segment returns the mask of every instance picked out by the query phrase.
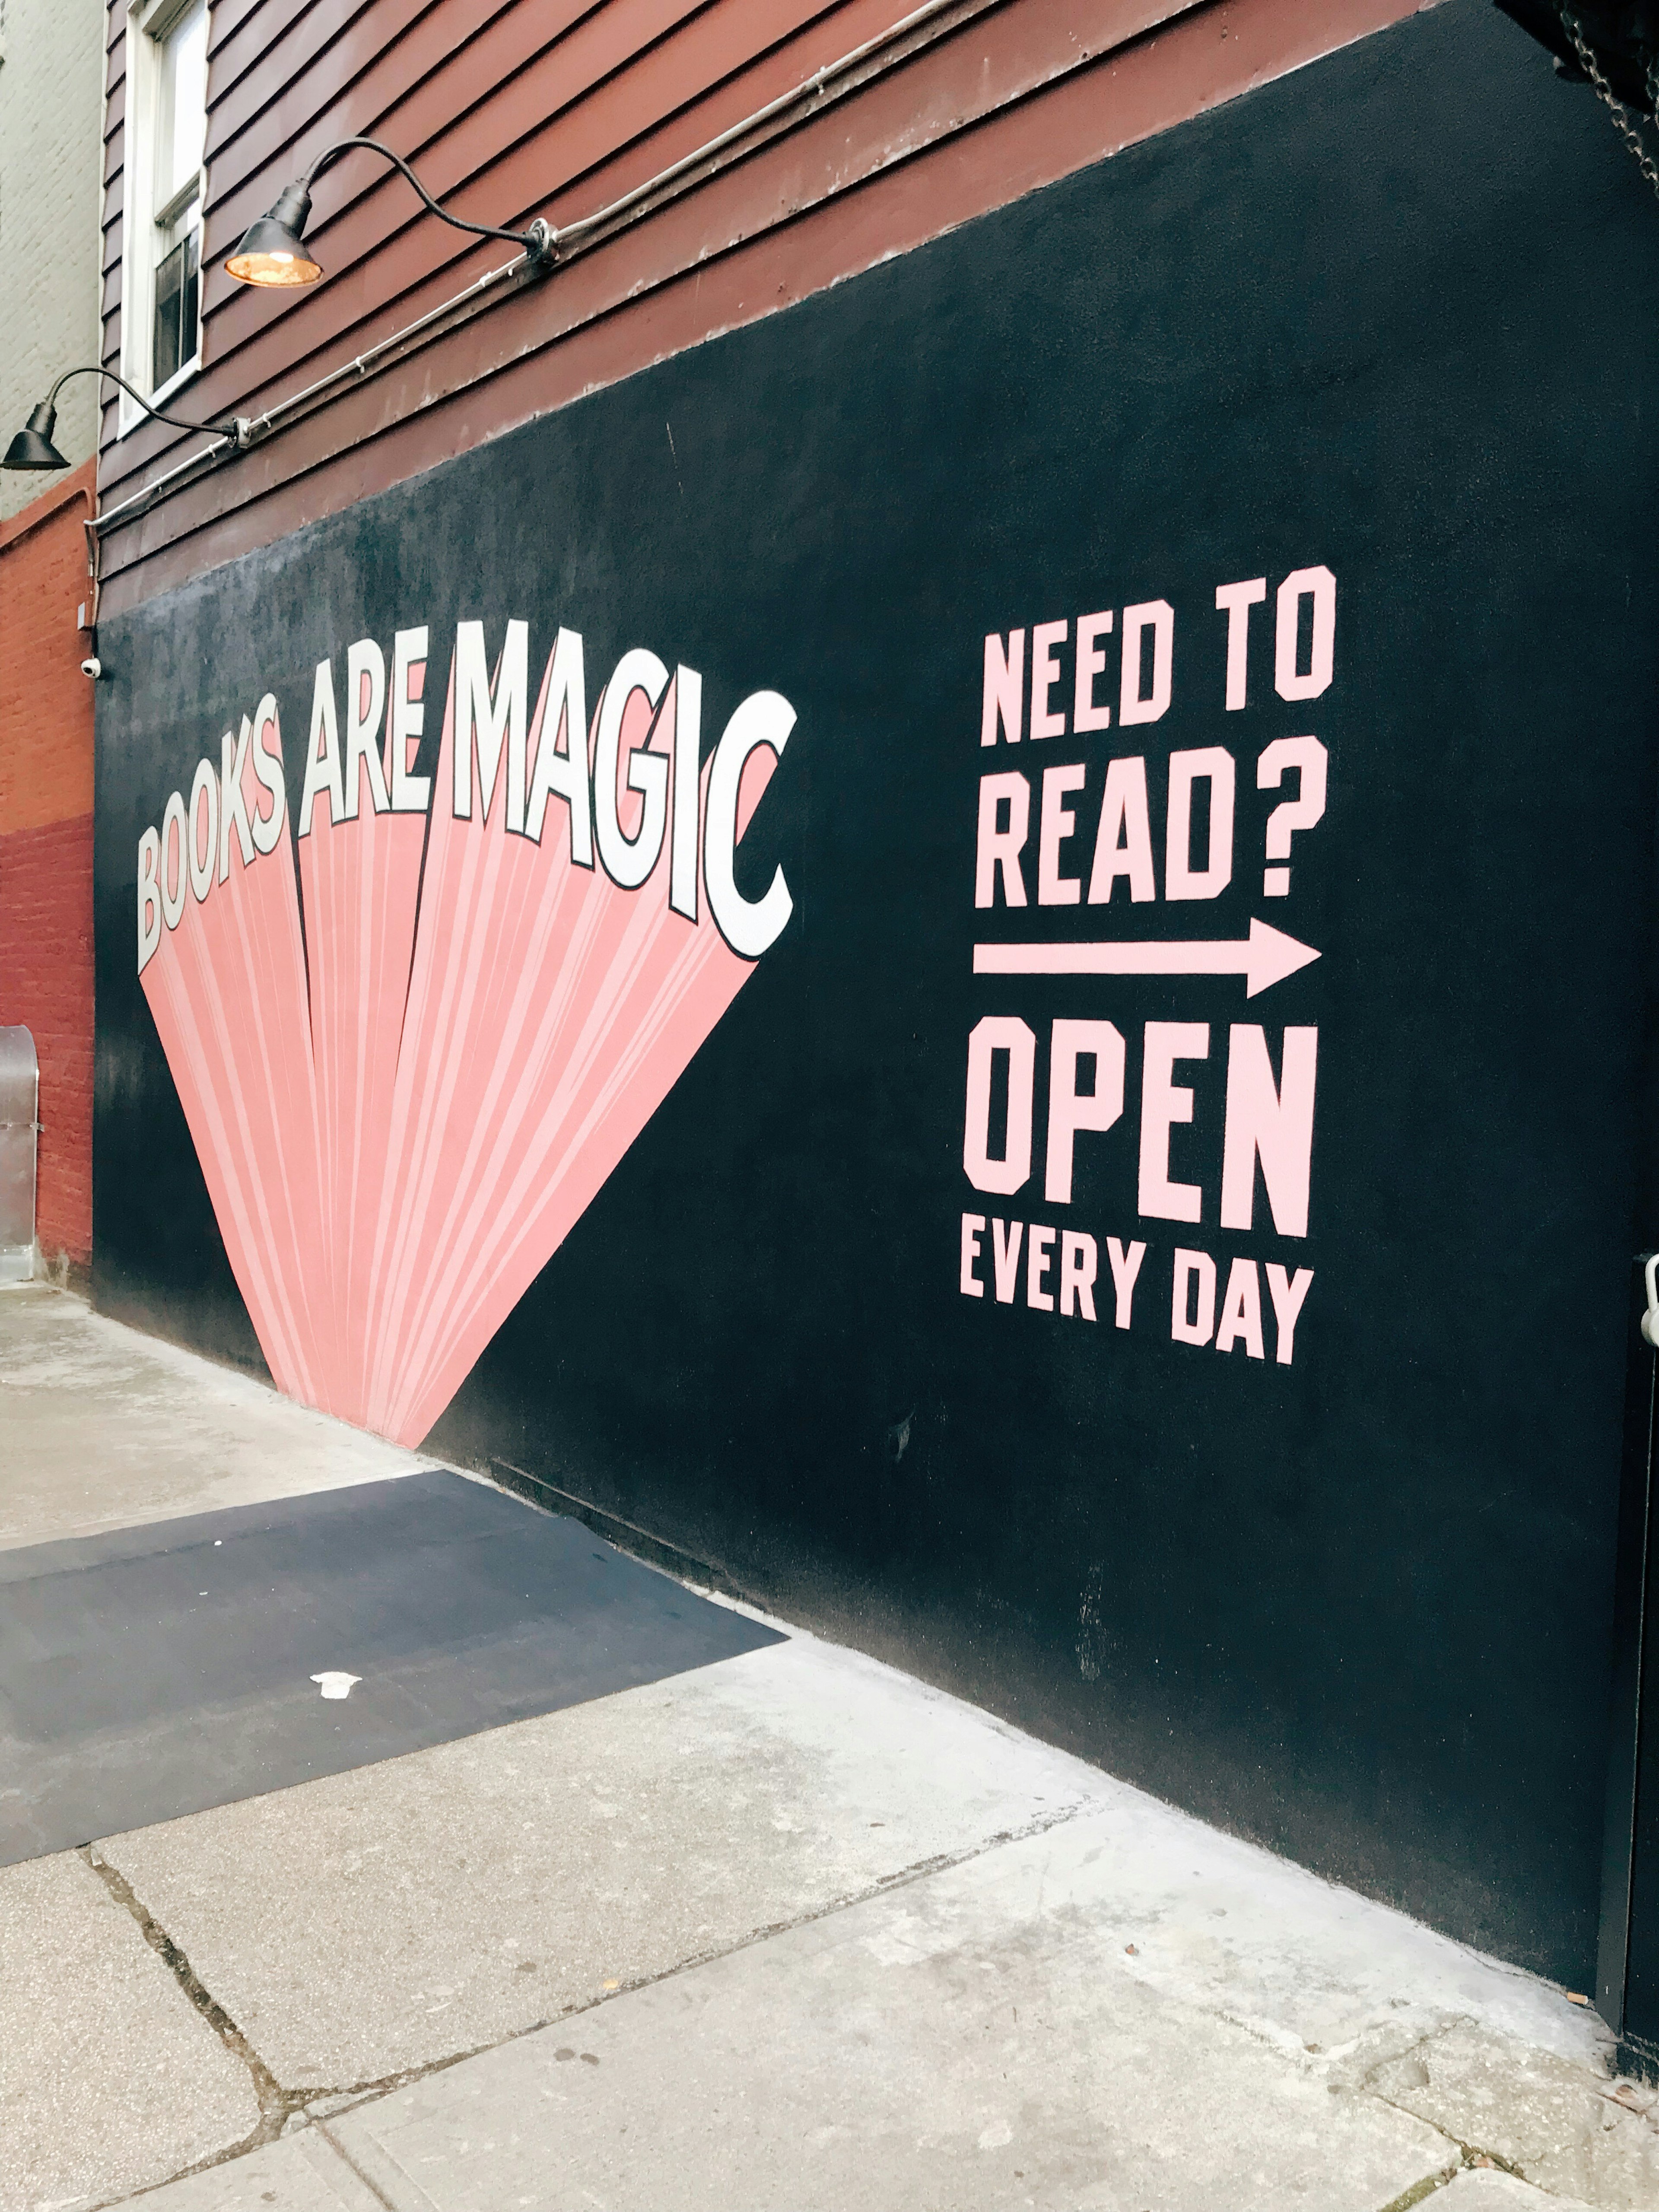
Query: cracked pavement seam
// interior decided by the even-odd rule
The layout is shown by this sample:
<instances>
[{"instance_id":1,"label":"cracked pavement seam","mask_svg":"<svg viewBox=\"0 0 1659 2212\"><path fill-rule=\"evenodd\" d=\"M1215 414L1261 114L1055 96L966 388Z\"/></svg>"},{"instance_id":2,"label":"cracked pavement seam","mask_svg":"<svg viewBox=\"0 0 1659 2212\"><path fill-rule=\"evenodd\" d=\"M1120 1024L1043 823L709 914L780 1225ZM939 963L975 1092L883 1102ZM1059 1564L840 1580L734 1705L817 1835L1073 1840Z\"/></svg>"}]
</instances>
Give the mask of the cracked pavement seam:
<instances>
[{"instance_id":1,"label":"cracked pavement seam","mask_svg":"<svg viewBox=\"0 0 1659 2212\"><path fill-rule=\"evenodd\" d=\"M313 2120L332 2118L484 2054L582 2016L631 1993L653 1986L720 1960L732 1957L775 1937L830 1917L1007 1847L1049 1832L1086 1814L1091 1807L1085 1801L1037 1817L1018 1829L1002 1831L955 1852L937 1854L883 1877L860 1889L783 1920L768 1923L728 1942L708 1947L655 1972L621 1981L615 1988L506 2034L423 2063L341 2088L308 2088L304 2094L305 2117Z\"/></svg>"},{"instance_id":2,"label":"cracked pavement seam","mask_svg":"<svg viewBox=\"0 0 1659 2212\"><path fill-rule=\"evenodd\" d=\"M238 2160L300 2127L315 2126L376 2198L396 2210L323 2122L562 2022L576 2018L616 1999L819 1921L1067 1824L1091 1809L1089 1801L1079 1801L953 1852L939 1853L795 1917L765 1925L726 1944L714 1946L655 1972L623 1982L614 1990L494 2039L387 2075L341 2087L284 2088L234 2021L199 1979L184 1951L155 1918L122 1874L92 1843L78 1847L77 1855L135 1921L145 1940L169 1970L189 2002L249 2072L262 2117L248 2136L149 2185L142 2194ZM130 2194L100 2200L94 2212L133 2201Z\"/></svg>"},{"instance_id":3,"label":"cracked pavement seam","mask_svg":"<svg viewBox=\"0 0 1659 2212\"><path fill-rule=\"evenodd\" d=\"M264 2146L280 2136L289 2118L303 2101L301 2096L283 2089L234 2021L202 1984L181 1948L155 1919L120 1872L90 1844L80 1847L76 1854L135 1922L148 1945L159 1955L190 2003L248 2072L258 2105L261 2118L248 2136L228 2148L181 2169L167 2179L181 2179Z\"/></svg>"},{"instance_id":4,"label":"cracked pavement seam","mask_svg":"<svg viewBox=\"0 0 1659 2212\"><path fill-rule=\"evenodd\" d=\"M1410 2212L1449 2184L1463 2167L1461 2161L1426 2175L1381 2208L1381 2212Z\"/></svg>"},{"instance_id":5,"label":"cracked pavement seam","mask_svg":"<svg viewBox=\"0 0 1659 2212\"><path fill-rule=\"evenodd\" d=\"M1439 2122L1385 2095L1374 2086L1379 2074L1418 2053L1430 2049L1460 2027L1474 2025L1464 2014L1447 2018L1401 2051L1380 2060L1361 2077L1361 2094L1376 2097L1379 2103L1433 2130L1460 2151L1460 2161L1438 2177L1428 2176L1400 2197L1382 2209L1382 2212L1404 2212L1449 2183L1460 2169L1496 2168L1546 2195L1553 2194L1534 2180L1519 2166L1492 2151L1466 2142Z\"/></svg>"},{"instance_id":6,"label":"cracked pavement seam","mask_svg":"<svg viewBox=\"0 0 1659 2212\"><path fill-rule=\"evenodd\" d=\"M1522 2167L1497 2153L1463 2141L1442 2124L1377 2092L1368 2090L1365 2094L1376 2095L1379 2103L1405 2117L1432 2129L1461 2153L1459 2166L1495 2168L1547 2194L1551 2194L1531 2179ZM1382 2212L1391 2212L1421 2200L1409 2194L1382 2209ZM1454 2166L1443 2178L1449 2181L1459 2168ZM1431 2192L1420 2184L1416 2185L1425 2197ZM1444 2185L1437 2181L1436 2187Z\"/></svg>"}]
</instances>

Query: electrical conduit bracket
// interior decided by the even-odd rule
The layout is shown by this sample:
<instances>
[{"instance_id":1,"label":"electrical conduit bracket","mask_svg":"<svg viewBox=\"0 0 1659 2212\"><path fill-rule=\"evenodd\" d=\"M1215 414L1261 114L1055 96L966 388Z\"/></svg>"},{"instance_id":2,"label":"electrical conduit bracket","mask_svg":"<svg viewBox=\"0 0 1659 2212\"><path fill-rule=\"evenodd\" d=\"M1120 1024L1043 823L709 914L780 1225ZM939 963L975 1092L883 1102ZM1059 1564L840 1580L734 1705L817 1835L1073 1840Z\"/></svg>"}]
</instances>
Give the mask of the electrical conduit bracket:
<instances>
[{"instance_id":1,"label":"electrical conduit bracket","mask_svg":"<svg viewBox=\"0 0 1659 2212\"><path fill-rule=\"evenodd\" d=\"M526 258L533 270L543 273L550 270L558 262L559 234L544 219L538 217L530 223L526 233Z\"/></svg>"}]
</instances>

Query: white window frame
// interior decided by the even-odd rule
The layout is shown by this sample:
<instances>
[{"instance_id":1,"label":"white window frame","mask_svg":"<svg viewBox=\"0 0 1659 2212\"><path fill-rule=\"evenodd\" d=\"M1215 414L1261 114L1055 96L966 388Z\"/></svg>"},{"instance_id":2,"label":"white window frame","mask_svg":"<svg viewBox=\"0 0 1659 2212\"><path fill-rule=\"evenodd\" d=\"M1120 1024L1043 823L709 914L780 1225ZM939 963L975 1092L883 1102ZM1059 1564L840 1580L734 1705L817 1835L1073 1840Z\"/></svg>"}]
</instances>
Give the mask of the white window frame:
<instances>
[{"instance_id":1,"label":"white window frame","mask_svg":"<svg viewBox=\"0 0 1659 2212\"><path fill-rule=\"evenodd\" d=\"M159 386L150 386L154 340L155 258L153 233L162 211L154 206L158 113L161 78L160 45L179 20L190 11L194 0L130 0L127 17L125 62L126 94L122 264L122 374L155 405L161 405L199 374L203 366L203 319L198 307L196 349L173 374ZM124 438L149 419L143 409L125 392L120 392L117 434ZM204 162L195 180L198 204L205 210L208 171ZM188 187L183 186L169 205L184 201Z\"/></svg>"}]
</instances>

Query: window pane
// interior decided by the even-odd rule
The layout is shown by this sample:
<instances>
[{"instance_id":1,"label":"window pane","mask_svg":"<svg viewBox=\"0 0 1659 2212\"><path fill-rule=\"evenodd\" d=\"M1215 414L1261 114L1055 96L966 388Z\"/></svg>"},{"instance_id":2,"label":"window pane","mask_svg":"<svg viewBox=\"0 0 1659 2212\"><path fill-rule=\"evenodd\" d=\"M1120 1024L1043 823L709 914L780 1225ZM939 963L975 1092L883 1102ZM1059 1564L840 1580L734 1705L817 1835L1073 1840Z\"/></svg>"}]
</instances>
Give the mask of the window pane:
<instances>
[{"instance_id":1,"label":"window pane","mask_svg":"<svg viewBox=\"0 0 1659 2212\"><path fill-rule=\"evenodd\" d=\"M152 371L152 388L166 383L196 351L199 285L199 232L192 228L161 264L156 272Z\"/></svg>"},{"instance_id":2,"label":"window pane","mask_svg":"<svg viewBox=\"0 0 1659 2212\"><path fill-rule=\"evenodd\" d=\"M177 21L160 41L155 205L164 207L200 168L205 145L208 25L205 0L201 0Z\"/></svg>"}]
</instances>

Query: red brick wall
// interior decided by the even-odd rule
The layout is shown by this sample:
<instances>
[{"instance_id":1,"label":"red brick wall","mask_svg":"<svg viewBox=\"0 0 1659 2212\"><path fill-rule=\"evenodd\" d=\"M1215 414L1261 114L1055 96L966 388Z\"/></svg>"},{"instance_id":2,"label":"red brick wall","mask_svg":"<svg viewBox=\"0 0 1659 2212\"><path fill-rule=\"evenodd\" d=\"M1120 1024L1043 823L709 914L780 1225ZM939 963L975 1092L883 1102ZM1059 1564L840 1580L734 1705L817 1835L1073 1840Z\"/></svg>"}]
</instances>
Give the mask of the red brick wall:
<instances>
[{"instance_id":1,"label":"red brick wall","mask_svg":"<svg viewBox=\"0 0 1659 2212\"><path fill-rule=\"evenodd\" d=\"M88 463L0 527L0 1024L26 1024L33 1034L41 1071L37 1237L49 1264L80 1270L90 1262L94 975L92 884L93 687L79 670L90 642L76 628L77 606L89 597L83 520L90 511L94 471Z\"/></svg>"}]
</instances>

